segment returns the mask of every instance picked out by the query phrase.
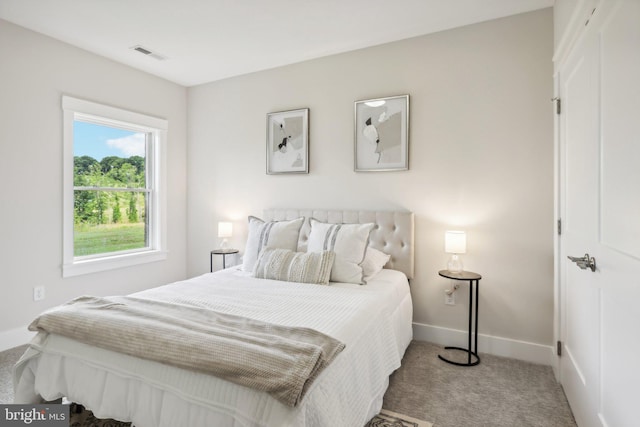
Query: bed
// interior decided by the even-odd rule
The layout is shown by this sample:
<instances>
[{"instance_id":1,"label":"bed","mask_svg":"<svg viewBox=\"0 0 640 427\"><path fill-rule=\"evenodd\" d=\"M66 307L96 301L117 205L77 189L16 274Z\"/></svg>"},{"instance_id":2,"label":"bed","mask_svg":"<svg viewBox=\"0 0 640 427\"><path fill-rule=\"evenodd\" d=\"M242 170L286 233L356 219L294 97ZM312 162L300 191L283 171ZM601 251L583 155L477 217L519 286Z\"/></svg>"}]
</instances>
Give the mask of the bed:
<instances>
[{"instance_id":1,"label":"bed","mask_svg":"<svg viewBox=\"0 0 640 427\"><path fill-rule=\"evenodd\" d=\"M131 421L138 427L173 426L285 427L362 426L380 410L390 374L400 366L402 357L412 338L412 304L408 281L413 275L413 214L408 212L295 210L289 209L263 211L264 221L285 221L304 217L296 249L306 251L311 227L310 218L333 224L375 224L369 236L369 245L391 256L385 268L367 281L366 285L332 282L329 287L256 278L241 268L235 267L133 294L137 298L191 305L279 325L311 328L338 340L346 346L314 381L299 404L293 407L283 404L271 395L206 374L95 347L61 335L39 333L14 369L15 403L37 403L66 397L91 409L97 417Z\"/></svg>"}]
</instances>

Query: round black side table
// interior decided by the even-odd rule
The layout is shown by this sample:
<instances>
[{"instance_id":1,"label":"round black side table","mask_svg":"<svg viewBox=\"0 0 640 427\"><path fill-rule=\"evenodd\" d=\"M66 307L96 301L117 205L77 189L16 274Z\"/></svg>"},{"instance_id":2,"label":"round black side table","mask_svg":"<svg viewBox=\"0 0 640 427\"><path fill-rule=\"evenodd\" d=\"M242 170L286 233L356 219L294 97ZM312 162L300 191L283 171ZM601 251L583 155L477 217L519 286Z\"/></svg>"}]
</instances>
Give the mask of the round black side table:
<instances>
[{"instance_id":1,"label":"round black side table","mask_svg":"<svg viewBox=\"0 0 640 427\"><path fill-rule=\"evenodd\" d=\"M222 255L223 259L223 269L227 268L226 267L226 256L229 255L238 253L240 251L237 249L216 249L211 251L210 256L210 271L213 272L213 256L216 255Z\"/></svg>"},{"instance_id":2,"label":"round black side table","mask_svg":"<svg viewBox=\"0 0 640 427\"><path fill-rule=\"evenodd\" d=\"M469 308L468 345L467 349L452 346L444 347L448 349L463 351L468 354L468 359L467 363L462 363L449 360L438 354L438 358L448 363L460 366L474 366L480 364L480 358L477 353L478 329L478 306L479 280L483 277L476 273L467 271L455 272L451 272L448 270L442 270L437 273L444 278L469 282ZM472 326L474 303L474 292L472 291L475 283L475 324L474 345L472 348ZM473 356L476 361L471 361Z\"/></svg>"}]
</instances>

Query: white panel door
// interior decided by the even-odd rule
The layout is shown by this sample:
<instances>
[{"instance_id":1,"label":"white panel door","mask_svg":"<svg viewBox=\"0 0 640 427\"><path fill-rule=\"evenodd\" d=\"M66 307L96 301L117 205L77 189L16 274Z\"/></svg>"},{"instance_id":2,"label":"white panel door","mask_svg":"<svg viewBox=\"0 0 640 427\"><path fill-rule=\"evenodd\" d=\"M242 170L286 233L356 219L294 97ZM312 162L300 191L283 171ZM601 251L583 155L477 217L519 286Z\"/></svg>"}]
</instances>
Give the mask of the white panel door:
<instances>
[{"instance_id":1,"label":"white panel door","mask_svg":"<svg viewBox=\"0 0 640 427\"><path fill-rule=\"evenodd\" d=\"M602 421L611 427L639 426L638 409L640 398L640 272L640 0L627 0L615 2L604 0L607 6L598 35L600 54L600 74L601 200L601 260L603 297L602 306L603 317L600 412Z\"/></svg>"},{"instance_id":2,"label":"white panel door","mask_svg":"<svg viewBox=\"0 0 640 427\"><path fill-rule=\"evenodd\" d=\"M563 355L561 359L561 381L576 419L581 427L596 427L592 410L598 407L600 384L600 317L601 290L594 271L580 269L568 260L567 256L582 256L587 252L598 259L600 255L594 252L598 234L599 142L597 128L597 52L592 37L583 37L560 69L562 111L560 120L561 140L561 153L563 172L561 182L561 216L563 220L563 234L561 240L561 273L562 287L561 332L563 344Z\"/></svg>"},{"instance_id":3,"label":"white panel door","mask_svg":"<svg viewBox=\"0 0 640 427\"><path fill-rule=\"evenodd\" d=\"M583 34L567 59L559 68L559 86L563 110L560 118L561 212L564 228L560 243L561 269L561 335L565 346L561 362L561 381L579 426L631 427L640 425L636 407L640 402L640 304L640 0L605 0L600 3ZM597 271L583 270L567 259L567 255L579 257L587 253L596 259Z\"/></svg>"}]
</instances>

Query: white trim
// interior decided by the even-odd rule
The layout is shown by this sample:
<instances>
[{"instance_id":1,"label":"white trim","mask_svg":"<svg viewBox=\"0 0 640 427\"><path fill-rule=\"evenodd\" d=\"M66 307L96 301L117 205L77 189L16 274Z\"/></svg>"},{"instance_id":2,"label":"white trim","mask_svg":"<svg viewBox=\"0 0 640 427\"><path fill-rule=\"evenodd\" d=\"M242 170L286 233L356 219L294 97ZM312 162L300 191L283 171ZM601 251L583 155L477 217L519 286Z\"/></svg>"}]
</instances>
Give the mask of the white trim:
<instances>
[{"instance_id":1,"label":"white trim","mask_svg":"<svg viewBox=\"0 0 640 427\"><path fill-rule=\"evenodd\" d=\"M168 124L167 120L118 108L79 99L64 95L62 96L62 107L64 111L78 112L85 116L93 116L94 119L107 118L111 121L119 121L123 125L130 127L134 130L142 130L141 126L163 130L168 130ZM103 122L107 124L110 122Z\"/></svg>"},{"instance_id":2,"label":"white trim","mask_svg":"<svg viewBox=\"0 0 640 427\"><path fill-rule=\"evenodd\" d=\"M556 47L552 60L557 65L563 61L572 49L580 35L584 31L585 25L585 21L589 19L594 1L578 0L573 9L572 14L559 42Z\"/></svg>"},{"instance_id":3,"label":"white trim","mask_svg":"<svg viewBox=\"0 0 640 427\"><path fill-rule=\"evenodd\" d=\"M62 95L64 144L63 175L63 246L62 277L68 277L164 260L167 256L166 236L167 232L166 211L166 137L168 126L168 120ZM74 175L73 123L77 119L153 134L153 141L147 140L147 189L150 189L148 200L149 204L149 248L133 252L121 252L85 259L74 257L74 214L73 210L74 196Z\"/></svg>"},{"instance_id":4,"label":"white trim","mask_svg":"<svg viewBox=\"0 0 640 427\"><path fill-rule=\"evenodd\" d=\"M161 261L167 258L167 251L147 251L137 253L121 254L114 256L76 261L70 264L63 264L63 277L70 277L102 271L133 266L146 263Z\"/></svg>"},{"instance_id":5,"label":"white trim","mask_svg":"<svg viewBox=\"0 0 640 427\"><path fill-rule=\"evenodd\" d=\"M539 364L553 366L555 357L553 346L544 345L494 336L479 334L478 339L478 353L486 353L497 356L513 358L524 361ZM464 331L413 322L413 339L420 341L425 341L444 346L458 346L463 348L467 348L468 332Z\"/></svg>"},{"instance_id":6,"label":"white trim","mask_svg":"<svg viewBox=\"0 0 640 427\"><path fill-rule=\"evenodd\" d=\"M29 331L26 326L0 332L0 352L14 348L23 345L28 344L35 335L35 332Z\"/></svg>"},{"instance_id":7,"label":"white trim","mask_svg":"<svg viewBox=\"0 0 640 427\"><path fill-rule=\"evenodd\" d=\"M562 341L561 328L561 278L560 274L561 258L561 236L558 232L558 227L559 221L567 220L562 218L560 194L561 177L560 148L561 137L560 116L557 112L555 102L552 105L554 121L554 218L553 236L554 256L554 270L553 293L554 297L553 342L557 343ZM559 86L560 82L559 70L553 74L554 82L554 98L558 98L561 103L561 95ZM560 381L560 360L555 351L553 355L552 366L557 381ZM565 224L560 224L561 228L565 228Z\"/></svg>"}]
</instances>

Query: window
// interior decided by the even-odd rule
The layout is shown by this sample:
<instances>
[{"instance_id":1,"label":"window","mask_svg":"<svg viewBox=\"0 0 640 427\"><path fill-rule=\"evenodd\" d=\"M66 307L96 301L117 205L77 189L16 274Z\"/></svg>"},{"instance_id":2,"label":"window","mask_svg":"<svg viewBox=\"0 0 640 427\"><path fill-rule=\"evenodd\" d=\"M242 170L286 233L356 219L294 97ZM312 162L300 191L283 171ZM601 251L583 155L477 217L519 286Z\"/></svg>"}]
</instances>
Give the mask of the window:
<instances>
[{"instance_id":1,"label":"window","mask_svg":"<svg viewBox=\"0 0 640 427\"><path fill-rule=\"evenodd\" d=\"M165 236L165 206L161 162L167 124L165 120L64 96L62 101L64 113L64 247L63 276L67 277L166 259Z\"/></svg>"}]
</instances>

